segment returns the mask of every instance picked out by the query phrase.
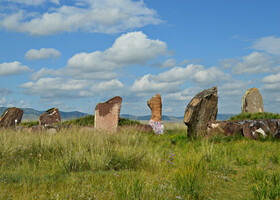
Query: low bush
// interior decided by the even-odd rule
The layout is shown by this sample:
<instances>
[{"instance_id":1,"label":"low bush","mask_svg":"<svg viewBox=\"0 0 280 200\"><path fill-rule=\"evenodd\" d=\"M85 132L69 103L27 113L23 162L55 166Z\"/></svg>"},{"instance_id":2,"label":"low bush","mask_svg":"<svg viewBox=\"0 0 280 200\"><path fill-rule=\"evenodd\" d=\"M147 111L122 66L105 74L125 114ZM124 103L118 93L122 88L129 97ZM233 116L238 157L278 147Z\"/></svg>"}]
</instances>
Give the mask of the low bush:
<instances>
[{"instance_id":1,"label":"low bush","mask_svg":"<svg viewBox=\"0 0 280 200\"><path fill-rule=\"evenodd\" d=\"M229 120L229 121L240 120L246 120L263 119L280 119L280 114L274 113L265 112L261 112L259 113L241 113L235 116L232 116Z\"/></svg>"}]
</instances>

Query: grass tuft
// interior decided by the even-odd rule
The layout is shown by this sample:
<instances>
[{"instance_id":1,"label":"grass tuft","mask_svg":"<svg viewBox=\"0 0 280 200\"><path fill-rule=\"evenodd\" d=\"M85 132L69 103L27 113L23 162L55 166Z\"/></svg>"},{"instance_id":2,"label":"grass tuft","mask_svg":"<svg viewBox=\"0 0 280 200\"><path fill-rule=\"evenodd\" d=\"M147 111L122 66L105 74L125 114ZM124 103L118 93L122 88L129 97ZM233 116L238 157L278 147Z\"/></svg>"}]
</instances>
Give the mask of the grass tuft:
<instances>
[{"instance_id":1,"label":"grass tuft","mask_svg":"<svg viewBox=\"0 0 280 200\"><path fill-rule=\"evenodd\" d=\"M263 119L280 119L280 114L264 112L259 112L261 113L241 113L235 116L232 116L229 120L229 121L240 120L246 120Z\"/></svg>"}]
</instances>

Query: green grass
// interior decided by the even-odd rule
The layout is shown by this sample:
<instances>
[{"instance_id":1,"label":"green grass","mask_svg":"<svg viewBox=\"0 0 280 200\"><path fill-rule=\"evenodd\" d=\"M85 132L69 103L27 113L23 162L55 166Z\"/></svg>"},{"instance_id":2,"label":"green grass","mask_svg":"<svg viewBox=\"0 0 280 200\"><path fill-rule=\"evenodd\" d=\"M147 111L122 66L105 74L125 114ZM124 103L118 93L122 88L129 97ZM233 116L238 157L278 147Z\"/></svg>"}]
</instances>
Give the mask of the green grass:
<instances>
[{"instance_id":1,"label":"green grass","mask_svg":"<svg viewBox=\"0 0 280 200\"><path fill-rule=\"evenodd\" d=\"M79 125L68 129L62 129L55 134L42 133L38 134L30 133L26 131L0 130L0 199L64 199L199 199L279 199L280 183L280 144L278 140L251 140L239 136L233 137L216 135L210 138L194 137L188 137L184 126L168 123L166 127L167 133L161 136L156 136L152 134L145 134L137 130L129 129L122 129L119 133L113 134L96 132L89 129L81 129Z\"/></svg>"},{"instance_id":2,"label":"green grass","mask_svg":"<svg viewBox=\"0 0 280 200\"><path fill-rule=\"evenodd\" d=\"M245 120L262 119L280 119L280 114L264 112L260 112L262 113L241 113L235 116L233 116L229 119L230 121L239 120Z\"/></svg>"},{"instance_id":3,"label":"green grass","mask_svg":"<svg viewBox=\"0 0 280 200\"><path fill-rule=\"evenodd\" d=\"M60 123L60 125L68 125L85 126L93 126L94 124L94 117L93 115L90 115L76 119L68 120ZM118 125L120 126L129 125L134 125L139 124L141 123L135 120L133 120L122 118L120 118L119 121ZM27 127L31 127L37 125L39 125L39 122L37 121L29 121L27 122L21 122L21 125Z\"/></svg>"}]
</instances>

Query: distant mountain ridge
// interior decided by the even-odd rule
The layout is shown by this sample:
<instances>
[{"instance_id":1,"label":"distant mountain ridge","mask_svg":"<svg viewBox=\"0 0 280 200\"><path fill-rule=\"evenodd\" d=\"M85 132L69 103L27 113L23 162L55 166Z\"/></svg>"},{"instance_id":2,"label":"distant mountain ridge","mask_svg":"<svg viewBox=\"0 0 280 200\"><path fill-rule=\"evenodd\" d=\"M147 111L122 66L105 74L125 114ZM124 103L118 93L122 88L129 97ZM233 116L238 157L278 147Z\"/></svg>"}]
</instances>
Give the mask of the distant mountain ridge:
<instances>
[{"instance_id":1,"label":"distant mountain ridge","mask_svg":"<svg viewBox=\"0 0 280 200\"><path fill-rule=\"evenodd\" d=\"M34 121L38 120L38 117L46 111L40 111L30 108L21 108L24 112L22 121ZM60 113L62 120L66 120L80 118L89 115L89 114L76 111L70 112L66 112L60 111ZM0 107L0 117L4 113L7 108L8 107Z\"/></svg>"},{"instance_id":2,"label":"distant mountain ridge","mask_svg":"<svg viewBox=\"0 0 280 200\"><path fill-rule=\"evenodd\" d=\"M30 108L21 108L24 112L22 121L34 121L38 120L38 117L46 111L40 111ZM60 111L60 114L63 121L66 120L79 118L87 116L89 114L81 112L76 111L68 112ZM134 120L138 120L149 121L151 116L152 115L140 116L125 114L124 114L120 117ZM181 117L169 116L163 115L162 118L163 121L182 122L184 117L183 116ZM218 120L226 120L235 114L218 114L217 119ZM2 116L2 115L7 108L8 107L0 107L0 116Z\"/></svg>"},{"instance_id":3,"label":"distant mountain ridge","mask_svg":"<svg viewBox=\"0 0 280 200\"><path fill-rule=\"evenodd\" d=\"M126 118L133 120L141 120L146 121L150 120L151 116L151 115L142 116L138 116L126 114L122 114L124 115L121 115L121 117ZM183 121L184 117L183 116L181 117L170 116L162 115L162 120L165 121L171 121L178 122ZM229 119L230 117L236 115L234 114L218 114L216 119L220 121Z\"/></svg>"}]
</instances>

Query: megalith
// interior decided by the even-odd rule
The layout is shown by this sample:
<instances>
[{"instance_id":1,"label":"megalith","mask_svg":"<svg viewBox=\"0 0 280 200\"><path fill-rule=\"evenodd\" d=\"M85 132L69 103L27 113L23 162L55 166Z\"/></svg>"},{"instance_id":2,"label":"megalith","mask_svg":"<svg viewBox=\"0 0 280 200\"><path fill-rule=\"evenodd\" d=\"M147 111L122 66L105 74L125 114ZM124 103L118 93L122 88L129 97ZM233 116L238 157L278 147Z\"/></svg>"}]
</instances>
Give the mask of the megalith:
<instances>
[{"instance_id":1,"label":"megalith","mask_svg":"<svg viewBox=\"0 0 280 200\"><path fill-rule=\"evenodd\" d=\"M12 128L16 126L21 122L23 114L23 110L15 107L10 107L12 108L9 108L5 111L0 119L0 127L11 128L12 126Z\"/></svg>"},{"instance_id":2,"label":"megalith","mask_svg":"<svg viewBox=\"0 0 280 200\"><path fill-rule=\"evenodd\" d=\"M46 112L39 116L39 125L42 126L50 126L54 124L60 123L61 122L61 118L60 113L58 109L59 108L52 108L46 111Z\"/></svg>"},{"instance_id":3,"label":"megalith","mask_svg":"<svg viewBox=\"0 0 280 200\"><path fill-rule=\"evenodd\" d=\"M264 112L263 103L262 97L258 89L254 87L255 88L248 89L242 98L242 112L252 113L263 112Z\"/></svg>"},{"instance_id":4,"label":"megalith","mask_svg":"<svg viewBox=\"0 0 280 200\"><path fill-rule=\"evenodd\" d=\"M115 132L117 131L118 123L120 115L121 108L122 102L122 98L118 96L116 96L107 101L103 103L98 103L95 108L95 112L94 127L96 130L103 130Z\"/></svg>"},{"instance_id":5,"label":"megalith","mask_svg":"<svg viewBox=\"0 0 280 200\"><path fill-rule=\"evenodd\" d=\"M207 124L209 121L216 120L217 115L218 111L218 98L217 87L211 87L213 88L206 89L195 95L186 108L184 116L184 122L188 128L188 134L193 135L205 134L207 130Z\"/></svg>"},{"instance_id":6,"label":"megalith","mask_svg":"<svg viewBox=\"0 0 280 200\"><path fill-rule=\"evenodd\" d=\"M150 118L149 124L153 129L155 134L163 134L164 130L164 127L162 123L162 104L161 95L158 93L149 100L147 102L148 107L151 109L151 120Z\"/></svg>"}]
</instances>

